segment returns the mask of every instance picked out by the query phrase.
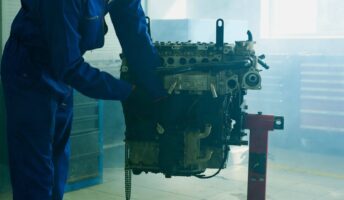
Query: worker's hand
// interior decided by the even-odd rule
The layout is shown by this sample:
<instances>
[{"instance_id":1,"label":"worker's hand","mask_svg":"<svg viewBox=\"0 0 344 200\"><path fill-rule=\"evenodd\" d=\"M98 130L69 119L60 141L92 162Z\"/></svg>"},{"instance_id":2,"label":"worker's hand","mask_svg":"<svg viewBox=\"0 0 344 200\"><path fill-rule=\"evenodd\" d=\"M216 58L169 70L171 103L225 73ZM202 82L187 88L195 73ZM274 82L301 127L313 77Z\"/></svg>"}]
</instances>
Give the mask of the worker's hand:
<instances>
[{"instance_id":1,"label":"worker's hand","mask_svg":"<svg viewBox=\"0 0 344 200\"><path fill-rule=\"evenodd\" d=\"M177 112L174 111L175 108L176 110L175 101L173 101L171 96L167 95L158 98L152 101L152 97L144 90L141 87L133 86L133 90L129 96L126 100L122 102L123 106L125 112L139 120L146 121L153 121L156 131L160 134L165 133L165 130L171 130L171 125L176 124L175 122L177 118Z\"/></svg>"},{"instance_id":2,"label":"worker's hand","mask_svg":"<svg viewBox=\"0 0 344 200\"><path fill-rule=\"evenodd\" d=\"M153 115L152 112L153 103L151 97L141 88L135 85L133 85L131 93L126 100L122 101L123 107L125 112L137 117L138 118L142 119L146 118L147 119L152 118Z\"/></svg>"}]
</instances>

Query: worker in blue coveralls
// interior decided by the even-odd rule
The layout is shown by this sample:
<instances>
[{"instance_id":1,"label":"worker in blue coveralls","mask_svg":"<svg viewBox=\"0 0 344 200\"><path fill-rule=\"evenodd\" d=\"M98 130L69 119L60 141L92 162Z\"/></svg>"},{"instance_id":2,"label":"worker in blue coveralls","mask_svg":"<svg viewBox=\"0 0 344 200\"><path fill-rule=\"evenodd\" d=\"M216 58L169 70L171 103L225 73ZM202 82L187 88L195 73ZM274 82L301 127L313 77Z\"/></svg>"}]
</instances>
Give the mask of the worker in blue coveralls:
<instances>
[{"instance_id":1,"label":"worker in blue coveralls","mask_svg":"<svg viewBox=\"0 0 344 200\"><path fill-rule=\"evenodd\" d=\"M21 0L22 6L12 25L10 37L5 46L2 59L1 78L3 84L6 106L10 173L14 200L59 200L63 199L64 188L67 177L69 154L69 137L71 129L72 113L72 87L83 94L93 98L125 101L131 94L134 87L129 83L116 79L106 72L100 71L84 61L83 55L86 51L102 47L104 43L104 34L108 31L103 17L109 12L124 54L133 73L137 75L137 86L143 88L149 95L153 102L167 95L160 80L154 72L155 67L160 66L160 60L147 32L145 16L139 0L114 0L110 2L105 0Z\"/></svg>"}]
</instances>

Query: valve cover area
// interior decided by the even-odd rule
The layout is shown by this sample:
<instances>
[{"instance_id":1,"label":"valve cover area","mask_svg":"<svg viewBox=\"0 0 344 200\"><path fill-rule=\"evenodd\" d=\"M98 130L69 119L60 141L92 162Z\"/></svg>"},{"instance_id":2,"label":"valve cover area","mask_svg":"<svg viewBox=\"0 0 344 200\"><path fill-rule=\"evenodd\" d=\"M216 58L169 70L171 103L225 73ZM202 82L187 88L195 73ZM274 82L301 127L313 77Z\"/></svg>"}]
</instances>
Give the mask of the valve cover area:
<instances>
[{"instance_id":1,"label":"valve cover area","mask_svg":"<svg viewBox=\"0 0 344 200\"><path fill-rule=\"evenodd\" d=\"M172 43L156 42L155 45L161 57L163 65L157 69L157 73L163 81L165 88L171 96L162 104L152 104L143 91L138 91L138 105L133 105L129 102L124 102L123 107L126 125L126 145L127 151L126 168L132 170L135 175L143 172L164 173L166 177L177 176L192 176L205 177L201 174L207 169L224 169L228 155L229 145L242 145L248 143L242 140L245 134L242 130L243 109L243 100L248 90L261 90L261 77L257 68L257 63L261 60L255 55L254 46L255 42L249 40L236 42L235 44L203 43L193 43L189 42L179 43ZM135 79L129 71L124 57L121 69L121 78L135 84ZM140 107L140 111L133 111L132 107ZM161 113L160 119L156 119L156 112Z\"/></svg>"}]
</instances>

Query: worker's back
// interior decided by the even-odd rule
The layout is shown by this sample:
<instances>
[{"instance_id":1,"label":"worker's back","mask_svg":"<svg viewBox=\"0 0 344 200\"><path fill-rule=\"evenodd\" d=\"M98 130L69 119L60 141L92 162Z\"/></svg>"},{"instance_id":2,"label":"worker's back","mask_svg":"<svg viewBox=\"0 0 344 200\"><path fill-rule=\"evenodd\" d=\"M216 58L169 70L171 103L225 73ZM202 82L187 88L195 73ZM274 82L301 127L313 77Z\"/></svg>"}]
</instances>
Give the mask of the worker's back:
<instances>
[{"instance_id":1,"label":"worker's back","mask_svg":"<svg viewBox=\"0 0 344 200\"><path fill-rule=\"evenodd\" d=\"M61 42L65 42L70 40L70 48L79 48L74 51L66 52L61 52L61 59L65 56L69 58L74 57L78 54L83 55L86 51L102 47L104 44L104 35L107 30L104 20L104 16L106 12L105 5L105 1L89 1L73 0L67 5L63 4L62 10L55 7L62 4L56 4L55 0L51 1L46 1L38 0L34 1L30 0L22 0L22 6L15 19L12 25L10 38L15 39L18 44L23 48L20 59L25 60L29 60L32 65L26 66L26 75L32 75L36 81L41 81L43 86L52 89L58 95L64 95L69 89L59 78L54 76L52 70L51 52L52 48L59 48L51 40L52 31L59 31L66 34L61 34ZM55 30L52 23L56 22L56 16L63 16L64 20L74 22L78 27L68 27L74 30L73 35L64 30ZM56 13L58 10L64 13ZM73 26L72 24L66 23L69 26ZM74 37L77 37L77 41L75 41ZM61 68L66 66L57 66ZM7 71L12 69L3 69ZM65 53L70 55L63 55Z\"/></svg>"}]
</instances>

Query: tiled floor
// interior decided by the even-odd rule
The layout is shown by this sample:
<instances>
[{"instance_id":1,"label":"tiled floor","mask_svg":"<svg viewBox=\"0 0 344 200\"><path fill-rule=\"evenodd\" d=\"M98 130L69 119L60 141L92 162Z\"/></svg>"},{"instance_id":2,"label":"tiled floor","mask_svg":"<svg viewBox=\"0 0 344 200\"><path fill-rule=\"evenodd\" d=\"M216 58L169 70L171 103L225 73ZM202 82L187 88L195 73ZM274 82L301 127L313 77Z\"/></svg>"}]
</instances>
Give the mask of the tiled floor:
<instances>
[{"instance_id":1,"label":"tiled floor","mask_svg":"<svg viewBox=\"0 0 344 200\"><path fill-rule=\"evenodd\" d=\"M344 200L344 159L339 156L328 156L287 150L271 149L269 156L267 200ZM170 179L166 179L160 174L143 174L139 176L133 176L132 197L133 200L246 200L247 156L247 149L243 148L236 148L231 151L232 154L229 161L227 169L223 170L220 175L212 179L206 180L200 180L196 178L192 178L174 177ZM104 180L103 184L65 194L65 200L125 200L124 185L124 173L123 168L105 168ZM0 195L0 200L8 200L9 196Z\"/></svg>"}]
</instances>

